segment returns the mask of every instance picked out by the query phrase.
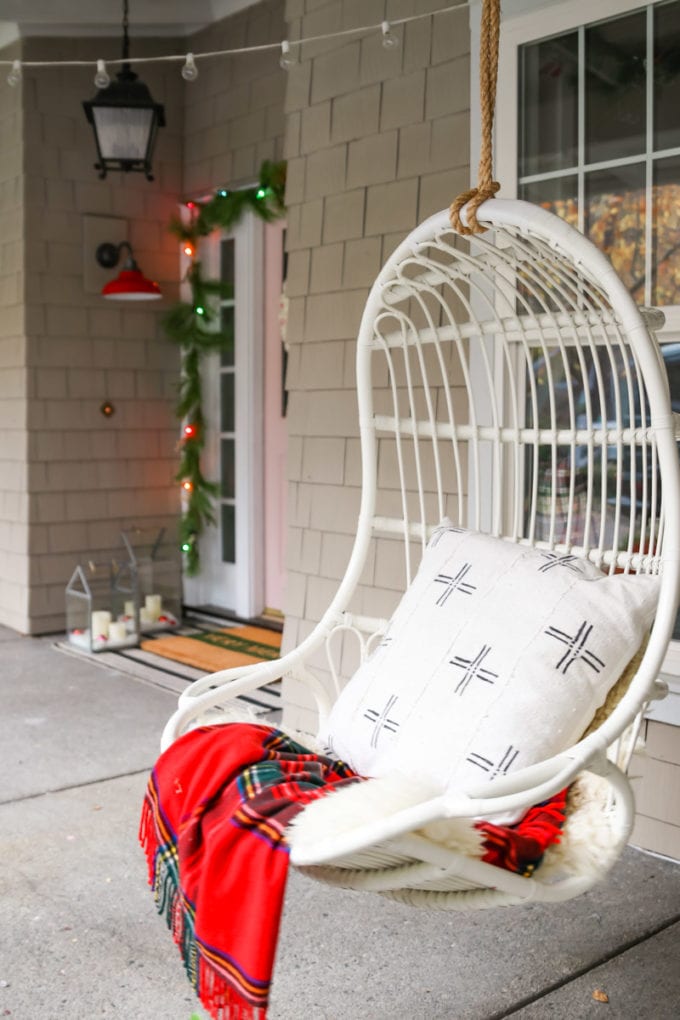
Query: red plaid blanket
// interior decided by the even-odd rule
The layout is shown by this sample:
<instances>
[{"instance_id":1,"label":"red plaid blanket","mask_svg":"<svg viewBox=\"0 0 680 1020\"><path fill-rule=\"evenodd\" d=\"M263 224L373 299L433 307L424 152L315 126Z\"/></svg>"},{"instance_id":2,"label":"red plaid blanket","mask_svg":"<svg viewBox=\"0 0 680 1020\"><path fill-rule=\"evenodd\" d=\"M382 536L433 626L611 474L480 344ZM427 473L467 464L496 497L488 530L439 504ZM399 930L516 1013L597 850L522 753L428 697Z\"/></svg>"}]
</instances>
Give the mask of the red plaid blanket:
<instances>
[{"instance_id":1,"label":"red plaid blanket","mask_svg":"<svg viewBox=\"0 0 680 1020\"><path fill-rule=\"evenodd\" d=\"M308 751L280 731L254 724L230 724L197 729L180 738L160 757L150 777L142 812L139 838L147 856L150 883L155 893L158 911L164 915L182 955L187 975L203 1005L216 1020L261 1020L265 1018L289 862L284 830L293 817L310 801L359 778L345 764ZM486 836L484 859L527 875L534 869L546 847L559 839L566 791L545 805L535 808L512 829L479 823Z\"/></svg>"}]
</instances>

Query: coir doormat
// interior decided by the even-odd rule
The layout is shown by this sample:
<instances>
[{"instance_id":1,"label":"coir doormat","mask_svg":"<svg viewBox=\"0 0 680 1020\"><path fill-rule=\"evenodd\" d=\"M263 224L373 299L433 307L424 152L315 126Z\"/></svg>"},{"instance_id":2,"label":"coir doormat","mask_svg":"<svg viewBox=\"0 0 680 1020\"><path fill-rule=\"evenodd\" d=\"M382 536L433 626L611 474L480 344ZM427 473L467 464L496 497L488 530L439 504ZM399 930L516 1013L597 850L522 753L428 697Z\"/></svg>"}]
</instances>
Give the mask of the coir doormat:
<instances>
[{"instance_id":1,"label":"coir doormat","mask_svg":"<svg viewBox=\"0 0 680 1020\"><path fill-rule=\"evenodd\" d=\"M203 631L184 636L172 635L142 641L141 648L150 653L203 670L209 673L271 659L279 658L282 633L249 625L216 631Z\"/></svg>"}]
</instances>

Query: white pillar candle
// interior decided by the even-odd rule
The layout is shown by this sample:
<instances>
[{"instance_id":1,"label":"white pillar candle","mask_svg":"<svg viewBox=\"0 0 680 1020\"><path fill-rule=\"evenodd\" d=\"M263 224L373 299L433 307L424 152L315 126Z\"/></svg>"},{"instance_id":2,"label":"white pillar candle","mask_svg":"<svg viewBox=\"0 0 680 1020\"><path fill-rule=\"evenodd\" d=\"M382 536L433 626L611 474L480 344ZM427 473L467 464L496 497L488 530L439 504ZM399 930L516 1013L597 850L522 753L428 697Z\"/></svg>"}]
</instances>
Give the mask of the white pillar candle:
<instances>
[{"instance_id":1,"label":"white pillar candle","mask_svg":"<svg viewBox=\"0 0 680 1020\"><path fill-rule=\"evenodd\" d=\"M124 641L127 636L127 631L125 622L114 621L110 623L108 636L111 642L118 641L116 642Z\"/></svg>"},{"instance_id":2,"label":"white pillar candle","mask_svg":"<svg viewBox=\"0 0 680 1020\"><path fill-rule=\"evenodd\" d=\"M144 628L157 622L157 618L147 607L140 607L140 627Z\"/></svg>"},{"instance_id":3,"label":"white pillar candle","mask_svg":"<svg viewBox=\"0 0 680 1020\"><path fill-rule=\"evenodd\" d=\"M124 608L124 615L129 617L134 616L135 610L135 606L134 601L130 600L125 601Z\"/></svg>"},{"instance_id":4,"label":"white pillar candle","mask_svg":"<svg viewBox=\"0 0 680 1020\"><path fill-rule=\"evenodd\" d=\"M91 625L92 635L94 639L101 637L108 637L112 614L108 611L94 611L91 615Z\"/></svg>"},{"instance_id":5,"label":"white pillar candle","mask_svg":"<svg viewBox=\"0 0 680 1020\"><path fill-rule=\"evenodd\" d=\"M157 620L161 613L161 606L162 602L160 594L150 594L145 596L145 607L152 616L153 620Z\"/></svg>"}]
</instances>

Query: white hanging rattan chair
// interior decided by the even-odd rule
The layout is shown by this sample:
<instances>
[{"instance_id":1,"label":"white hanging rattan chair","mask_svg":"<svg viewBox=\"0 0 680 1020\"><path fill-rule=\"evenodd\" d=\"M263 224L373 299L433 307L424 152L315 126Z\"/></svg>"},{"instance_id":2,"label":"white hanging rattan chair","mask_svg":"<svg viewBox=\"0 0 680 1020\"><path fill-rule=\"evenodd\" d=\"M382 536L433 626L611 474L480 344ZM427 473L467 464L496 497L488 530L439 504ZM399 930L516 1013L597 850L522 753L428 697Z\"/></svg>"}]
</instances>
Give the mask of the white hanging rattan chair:
<instances>
[{"instance_id":1,"label":"white hanging rattan chair","mask_svg":"<svg viewBox=\"0 0 680 1020\"><path fill-rule=\"evenodd\" d=\"M447 210L418 226L386 262L369 295L359 334L356 365L363 470L360 514L352 557L334 599L309 637L278 661L209 675L189 687L164 732L164 748L198 722L218 722L228 702L282 676L293 678L314 696L322 725L338 692L330 692L311 665L350 634L358 638L364 659L388 623L364 611L363 571L377 545L383 556L402 557L405 591L429 537L445 515L457 525L546 551L586 558L607 573L660 574L658 609L646 647L583 739L548 759L455 796L436 795L342 826L340 831L292 845L291 863L323 881L378 892L418 905L451 909L569 898L586 890L599 876L597 869L578 865L523 877L482 862L442 841L430 824L526 810L588 773L604 777L607 792L588 817L601 819L607 833L606 861L610 864L628 842L635 808L624 770L637 737L636 725L648 701L665 693L657 677L672 633L678 602L680 526L680 469L666 374L654 332L660 313L638 309L606 258L567 223L528 203L494 199L482 204L476 216L490 230L482 236L463 237L452 228Z\"/></svg>"}]
</instances>

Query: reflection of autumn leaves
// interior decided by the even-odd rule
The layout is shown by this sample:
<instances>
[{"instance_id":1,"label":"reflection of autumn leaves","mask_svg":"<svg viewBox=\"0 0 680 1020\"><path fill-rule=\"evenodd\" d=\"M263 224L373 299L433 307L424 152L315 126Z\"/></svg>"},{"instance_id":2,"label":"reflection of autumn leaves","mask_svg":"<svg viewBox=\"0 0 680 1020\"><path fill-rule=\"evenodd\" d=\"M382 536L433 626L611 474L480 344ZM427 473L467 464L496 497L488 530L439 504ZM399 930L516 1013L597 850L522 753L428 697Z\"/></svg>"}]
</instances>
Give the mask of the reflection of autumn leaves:
<instances>
[{"instance_id":1,"label":"reflection of autumn leaves","mask_svg":"<svg viewBox=\"0 0 680 1020\"><path fill-rule=\"evenodd\" d=\"M573 198L560 199L552 201L545 201L540 203L541 207L554 213L568 222L574 228L578 228L578 204L577 200L574 196Z\"/></svg>"},{"instance_id":2,"label":"reflection of autumn leaves","mask_svg":"<svg viewBox=\"0 0 680 1020\"><path fill-rule=\"evenodd\" d=\"M662 305L680 303L680 184L666 184L657 186L653 189L654 235L654 246L655 270L653 302Z\"/></svg>"},{"instance_id":3,"label":"reflection of autumn leaves","mask_svg":"<svg viewBox=\"0 0 680 1020\"><path fill-rule=\"evenodd\" d=\"M633 297L640 302L644 300L645 266L645 193L641 188L628 191L602 194L591 199L586 215L588 236L607 255ZM653 252L655 265L653 284L652 303L659 305L680 304L680 184L668 183L653 188ZM578 223L578 204L575 197L542 202L542 206L576 227Z\"/></svg>"},{"instance_id":4,"label":"reflection of autumn leaves","mask_svg":"<svg viewBox=\"0 0 680 1020\"><path fill-rule=\"evenodd\" d=\"M635 298L642 300L644 296L645 242L645 192L637 189L632 191L599 195L591 201L588 211L588 235L594 242L610 259L619 276Z\"/></svg>"}]
</instances>

